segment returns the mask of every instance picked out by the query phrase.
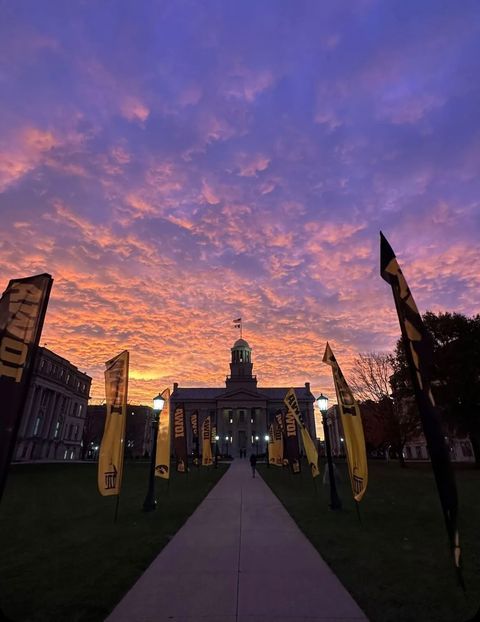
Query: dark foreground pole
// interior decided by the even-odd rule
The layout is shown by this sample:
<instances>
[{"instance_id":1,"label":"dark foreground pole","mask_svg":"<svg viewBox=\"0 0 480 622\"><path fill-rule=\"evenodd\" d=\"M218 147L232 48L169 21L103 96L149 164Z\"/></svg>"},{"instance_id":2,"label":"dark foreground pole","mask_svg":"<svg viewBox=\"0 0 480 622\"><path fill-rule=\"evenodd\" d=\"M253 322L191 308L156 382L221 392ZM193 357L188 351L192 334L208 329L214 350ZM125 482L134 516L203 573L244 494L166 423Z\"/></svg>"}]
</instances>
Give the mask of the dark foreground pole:
<instances>
[{"instance_id":1,"label":"dark foreground pole","mask_svg":"<svg viewBox=\"0 0 480 622\"><path fill-rule=\"evenodd\" d=\"M330 509L337 510L342 508L342 504L337 492L335 478L333 468L333 462L331 452L331 447L328 427L326 419L326 413L322 412L322 421L325 439L325 443L329 476L330 492Z\"/></svg>"},{"instance_id":2,"label":"dark foreground pole","mask_svg":"<svg viewBox=\"0 0 480 622\"><path fill-rule=\"evenodd\" d=\"M155 487L155 469L158 427L158 413L154 413L154 417L152 421L152 429L153 435L150 466L148 490L143 505L143 511L147 512L156 510Z\"/></svg>"}]
</instances>

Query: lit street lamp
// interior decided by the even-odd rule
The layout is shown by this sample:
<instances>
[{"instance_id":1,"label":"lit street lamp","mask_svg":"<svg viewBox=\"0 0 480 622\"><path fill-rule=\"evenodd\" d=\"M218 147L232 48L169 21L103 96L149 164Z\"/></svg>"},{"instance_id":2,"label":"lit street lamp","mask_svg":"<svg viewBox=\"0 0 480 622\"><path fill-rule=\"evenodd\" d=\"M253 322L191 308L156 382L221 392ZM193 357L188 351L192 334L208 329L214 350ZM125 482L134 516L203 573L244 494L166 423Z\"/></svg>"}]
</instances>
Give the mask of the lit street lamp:
<instances>
[{"instance_id":1,"label":"lit street lamp","mask_svg":"<svg viewBox=\"0 0 480 622\"><path fill-rule=\"evenodd\" d=\"M329 474L330 494L331 499L330 504L330 509L334 510L341 509L342 505L337 492L333 468L333 462L331 452L330 438L327 421L328 398L322 394L317 399L317 403L322 416L322 423L324 432L328 469Z\"/></svg>"},{"instance_id":2,"label":"lit street lamp","mask_svg":"<svg viewBox=\"0 0 480 622\"><path fill-rule=\"evenodd\" d=\"M259 436L255 436L256 453L256 454L258 458L258 446Z\"/></svg>"},{"instance_id":3,"label":"lit street lamp","mask_svg":"<svg viewBox=\"0 0 480 622\"><path fill-rule=\"evenodd\" d=\"M159 421L160 415L165 403L165 399L160 394L153 399L152 433L153 436L152 441L151 455L148 490L143 505L143 511L152 511L156 509L155 488L155 469L157 441Z\"/></svg>"},{"instance_id":4,"label":"lit street lamp","mask_svg":"<svg viewBox=\"0 0 480 622\"><path fill-rule=\"evenodd\" d=\"M267 468L269 468L269 442L270 438L268 434L263 438L265 438L266 448L266 454Z\"/></svg>"},{"instance_id":5,"label":"lit street lamp","mask_svg":"<svg viewBox=\"0 0 480 622\"><path fill-rule=\"evenodd\" d=\"M229 451L229 435L225 436L226 446L226 456L228 459Z\"/></svg>"}]
</instances>

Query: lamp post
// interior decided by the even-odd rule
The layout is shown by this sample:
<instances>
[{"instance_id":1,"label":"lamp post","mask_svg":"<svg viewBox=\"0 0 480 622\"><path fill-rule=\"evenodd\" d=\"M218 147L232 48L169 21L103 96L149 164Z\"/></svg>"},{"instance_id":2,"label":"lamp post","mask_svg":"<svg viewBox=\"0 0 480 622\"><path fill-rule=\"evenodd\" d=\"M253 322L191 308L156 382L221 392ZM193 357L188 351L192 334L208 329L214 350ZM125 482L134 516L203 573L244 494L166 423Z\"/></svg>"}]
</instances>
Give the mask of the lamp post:
<instances>
[{"instance_id":1,"label":"lamp post","mask_svg":"<svg viewBox=\"0 0 480 622\"><path fill-rule=\"evenodd\" d=\"M143 505L143 511L147 512L156 510L155 487L155 469L157 441L159 420L160 415L165 403L164 399L160 394L153 399L152 435L153 435L151 451L151 455L148 490Z\"/></svg>"},{"instance_id":2,"label":"lamp post","mask_svg":"<svg viewBox=\"0 0 480 622\"><path fill-rule=\"evenodd\" d=\"M218 468L218 442L220 437L217 434L215 437L215 455L214 464L214 468Z\"/></svg>"},{"instance_id":3,"label":"lamp post","mask_svg":"<svg viewBox=\"0 0 480 622\"><path fill-rule=\"evenodd\" d=\"M263 438L265 438L266 448L266 454L267 468L269 468L269 442L270 438L268 434Z\"/></svg>"},{"instance_id":4,"label":"lamp post","mask_svg":"<svg viewBox=\"0 0 480 622\"><path fill-rule=\"evenodd\" d=\"M322 394L317 399L317 403L322 416L322 422L324 433L329 476L330 492L330 509L334 510L341 509L342 505L337 492L333 468L333 462L331 452L330 438L327 421L328 398Z\"/></svg>"},{"instance_id":5,"label":"lamp post","mask_svg":"<svg viewBox=\"0 0 480 622\"><path fill-rule=\"evenodd\" d=\"M257 436L259 435L255 436L256 453L257 458L258 456L258 446L259 436Z\"/></svg>"},{"instance_id":6,"label":"lamp post","mask_svg":"<svg viewBox=\"0 0 480 622\"><path fill-rule=\"evenodd\" d=\"M226 457L228 460L229 452L229 435L225 436L226 446Z\"/></svg>"}]
</instances>

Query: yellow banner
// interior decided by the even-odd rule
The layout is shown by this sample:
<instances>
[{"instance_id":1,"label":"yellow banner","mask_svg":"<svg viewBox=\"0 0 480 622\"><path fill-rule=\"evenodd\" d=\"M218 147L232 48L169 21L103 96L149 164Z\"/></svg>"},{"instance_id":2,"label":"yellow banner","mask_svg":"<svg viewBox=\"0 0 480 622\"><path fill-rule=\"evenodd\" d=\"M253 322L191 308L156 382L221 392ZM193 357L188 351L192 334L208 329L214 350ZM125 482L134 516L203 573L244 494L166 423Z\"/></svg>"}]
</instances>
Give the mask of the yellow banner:
<instances>
[{"instance_id":1,"label":"yellow banner","mask_svg":"<svg viewBox=\"0 0 480 622\"><path fill-rule=\"evenodd\" d=\"M211 440L211 423L210 416L207 416L204 421L202 425L202 438L203 442L202 447L202 466L210 466L213 461L212 457Z\"/></svg>"},{"instance_id":2,"label":"yellow banner","mask_svg":"<svg viewBox=\"0 0 480 622\"><path fill-rule=\"evenodd\" d=\"M129 351L124 351L106 363L105 378L106 402L106 416L104 432L100 447L98 469L98 486L100 494L104 496L119 495L120 493L123 472L124 442L126 423L126 412L128 383Z\"/></svg>"},{"instance_id":3,"label":"yellow banner","mask_svg":"<svg viewBox=\"0 0 480 622\"><path fill-rule=\"evenodd\" d=\"M171 433L170 412L170 389L168 388L163 391L161 395L165 401L163 409L160 414L157 439L157 444L155 465L155 475L168 480L170 476Z\"/></svg>"},{"instance_id":4,"label":"yellow banner","mask_svg":"<svg viewBox=\"0 0 480 622\"><path fill-rule=\"evenodd\" d=\"M284 402L288 408L293 414L299 426L305 451L309 465L311 469L312 477L316 477L319 475L318 462L318 453L314 443L311 437L300 410L294 389L292 387L287 393L284 399Z\"/></svg>"},{"instance_id":5,"label":"yellow banner","mask_svg":"<svg viewBox=\"0 0 480 622\"><path fill-rule=\"evenodd\" d=\"M283 467L283 436L281 430L276 422L271 424L269 431L269 463L276 466Z\"/></svg>"},{"instance_id":6,"label":"yellow banner","mask_svg":"<svg viewBox=\"0 0 480 622\"><path fill-rule=\"evenodd\" d=\"M358 503L362 498L367 488L368 478L368 469L363 427L359 408L327 341L323 362L331 366L344 434L350 478L354 498Z\"/></svg>"}]
</instances>

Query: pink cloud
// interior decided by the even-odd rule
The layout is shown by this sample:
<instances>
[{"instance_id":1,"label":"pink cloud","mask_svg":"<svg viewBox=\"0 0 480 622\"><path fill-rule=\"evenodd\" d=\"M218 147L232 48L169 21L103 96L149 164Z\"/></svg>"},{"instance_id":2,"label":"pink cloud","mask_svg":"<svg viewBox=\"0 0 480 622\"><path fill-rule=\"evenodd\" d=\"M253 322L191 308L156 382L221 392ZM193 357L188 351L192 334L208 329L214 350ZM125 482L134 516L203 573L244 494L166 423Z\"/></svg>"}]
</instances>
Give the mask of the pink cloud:
<instances>
[{"instance_id":1,"label":"pink cloud","mask_svg":"<svg viewBox=\"0 0 480 622\"><path fill-rule=\"evenodd\" d=\"M205 180L203 180L202 185L202 193L205 200L208 204L212 205L216 205L220 203L220 199L218 195L214 190L212 186Z\"/></svg>"},{"instance_id":2,"label":"pink cloud","mask_svg":"<svg viewBox=\"0 0 480 622\"><path fill-rule=\"evenodd\" d=\"M4 191L8 186L16 182L39 165L45 159L48 152L60 143L57 137L50 131L44 131L34 127L26 127L11 138L6 147L0 151L0 192Z\"/></svg>"},{"instance_id":3,"label":"pink cloud","mask_svg":"<svg viewBox=\"0 0 480 622\"><path fill-rule=\"evenodd\" d=\"M150 114L150 109L142 102L138 98L130 97L126 97L122 103L120 109L122 114L127 120L132 121L138 121L144 123L148 118Z\"/></svg>"},{"instance_id":4,"label":"pink cloud","mask_svg":"<svg viewBox=\"0 0 480 622\"><path fill-rule=\"evenodd\" d=\"M270 162L270 158L260 154L257 154L252 157L250 154L243 153L238 155L237 158L239 170L239 175L243 177L251 177L256 176L258 172L265 171L269 166Z\"/></svg>"}]
</instances>

